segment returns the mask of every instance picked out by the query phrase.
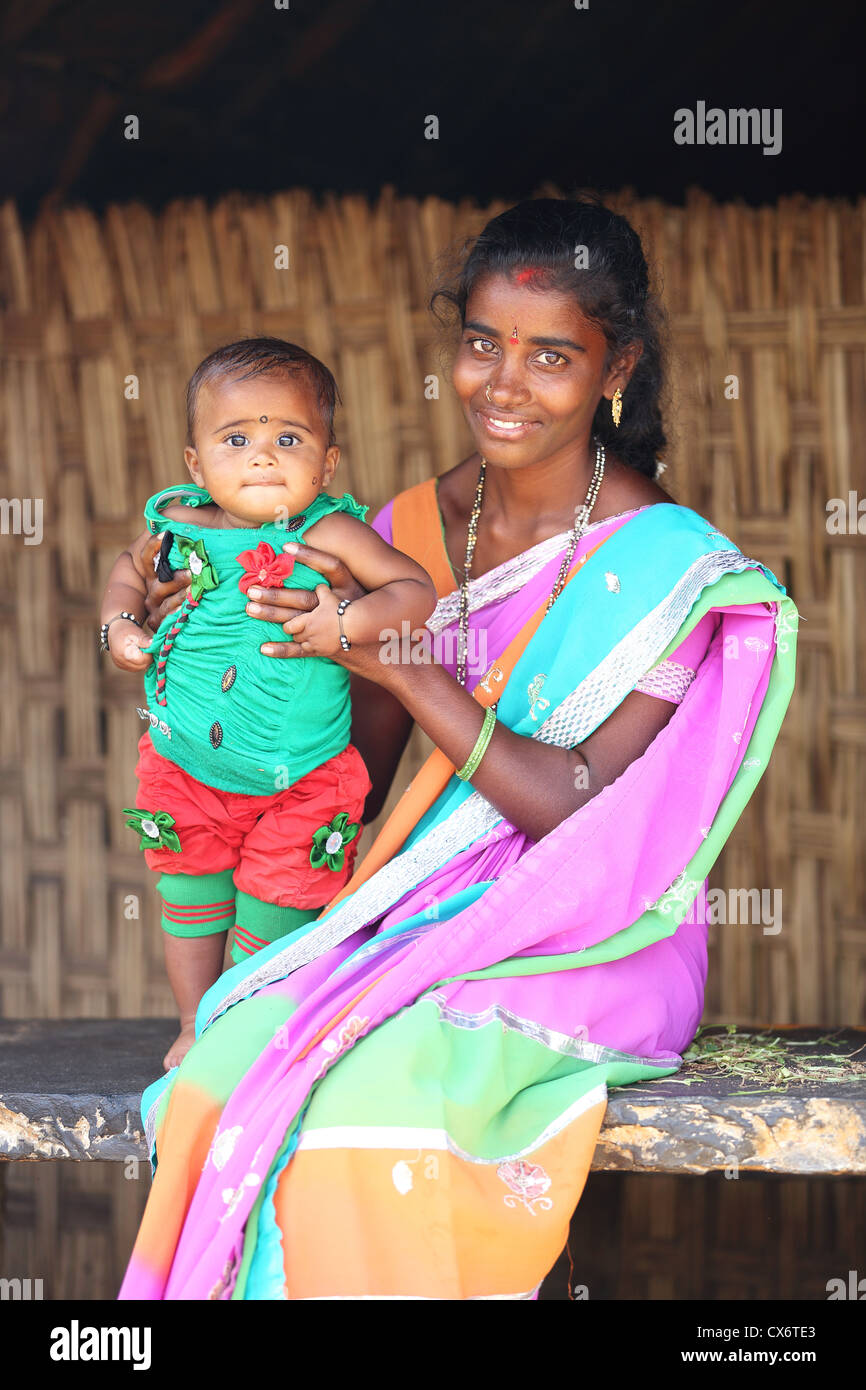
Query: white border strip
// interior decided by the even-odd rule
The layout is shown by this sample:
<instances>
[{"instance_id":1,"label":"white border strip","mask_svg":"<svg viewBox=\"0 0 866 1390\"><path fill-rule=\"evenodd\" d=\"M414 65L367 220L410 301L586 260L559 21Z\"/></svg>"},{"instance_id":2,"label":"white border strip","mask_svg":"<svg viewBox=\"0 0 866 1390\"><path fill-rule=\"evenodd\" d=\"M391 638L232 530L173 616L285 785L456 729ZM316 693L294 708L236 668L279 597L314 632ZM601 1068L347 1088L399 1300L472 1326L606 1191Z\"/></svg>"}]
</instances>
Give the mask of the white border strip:
<instances>
[{"instance_id":1,"label":"white border strip","mask_svg":"<svg viewBox=\"0 0 866 1390\"><path fill-rule=\"evenodd\" d=\"M607 1101L607 1085L603 1081L576 1101L527 1146L520 1150L487 1158L479 1158L462 1149L444 1129L406 1126L341 1125L303 1131L297 1148L314 1150L337 1149L392 1150L415 1152L422 1150L447 1151L467 1162L483 1165L495 1165L522 1157L537 1150L574 1120L594 1106Z\"/></svg>"}]
</instances>

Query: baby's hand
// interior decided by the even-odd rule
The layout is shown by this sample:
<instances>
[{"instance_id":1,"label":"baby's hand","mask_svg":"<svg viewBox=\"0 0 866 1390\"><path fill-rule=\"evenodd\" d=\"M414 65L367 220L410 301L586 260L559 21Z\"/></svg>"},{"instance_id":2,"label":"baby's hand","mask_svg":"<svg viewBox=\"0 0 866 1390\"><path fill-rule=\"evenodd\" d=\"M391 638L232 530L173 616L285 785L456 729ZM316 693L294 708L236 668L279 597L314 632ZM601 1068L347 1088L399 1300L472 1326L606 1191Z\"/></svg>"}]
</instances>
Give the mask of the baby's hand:
<instances>
[{"instance_id":1,"label":"baby's hand","mask_svg":"<svg viewBox=\"0 0 866 1390\"><path fill-rule=\"evenodd\" d=\"M119 619L111 624L108 631L108 642L110 654L115 665L123 670L142 671L150 665L152 660L151 654L141 649L151 644L152 638L134 623L125 619Z\"/></svg>"},{"instance_id":2,"label":"baby's hand","mask_svg":"<svg viewBox=\"0 0 866 1390\"><path fill-rule=\"evenodd\" d=\"M315 591L318 601L317 606L311 611L294 618L284 624L284 631L291 634L304 656L334 657L341 649L339 638L339 621L337 616L338 600L329 586L321 584L316 586Z\"/></svg>"}]
</instances>

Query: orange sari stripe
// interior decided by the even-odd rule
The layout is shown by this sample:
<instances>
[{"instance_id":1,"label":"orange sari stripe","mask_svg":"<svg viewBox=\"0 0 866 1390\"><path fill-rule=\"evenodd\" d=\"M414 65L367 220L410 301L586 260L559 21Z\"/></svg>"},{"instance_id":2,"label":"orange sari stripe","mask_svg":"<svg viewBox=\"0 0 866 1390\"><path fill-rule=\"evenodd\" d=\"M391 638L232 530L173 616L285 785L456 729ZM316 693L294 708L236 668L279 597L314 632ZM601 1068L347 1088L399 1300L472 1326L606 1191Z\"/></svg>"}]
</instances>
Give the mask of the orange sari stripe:
<instances>
[{"instance_id":1,"label":"orange sari stripe","mask_svg":"<svg viewBox=\"0 0 866 1390\"><path fill-rule=\"evenodd\" d=\"M371 982L327 1023L322 1027L304 1049L298 1053L297 1061L304 1058L331 1030L338 1022L352 1012L360 1002L391 970L388 970Z\"/></svg>"},{"instance_id":2,"label":"orange sari stripe","mask_svg":"<svg viewBox=\"0 0 866 1390\"><path fill-rule=\"evenodd\" d=\"M551 1185L536 1198L521 1199L500 1175L497 1163L470 1162L448 1150L352 1148L299 1148L279 1179L274 1197L279 1229L293 1233L283 1244L287 1296L292 1299L326 1297L339 1288L343 1297L390 1296L455 1299L527 1293L546 1276L565 1244L571 1217L586 1182L606 1106L600 1101L525 1158L527 1165L539 1166ZM507 1245L502 1239L503 1216L512 1230ZM375 1228L368 1217L375 1212Z\"/></svg>"},{"instance_id":3,"label":"orange sari stripe","mask_svg":"<svg viewBox=\"0 0 866 1390\"><path fill-rule=\"evenodd\" d=\"M442 526L438 503L435 478L430 478L399 494L394 500L392 510L392 538L394 546L414 559L426 569L434 583L438 597L444 597L455 588L454 578L442 535Z\"/></svg>"}]
</instances>

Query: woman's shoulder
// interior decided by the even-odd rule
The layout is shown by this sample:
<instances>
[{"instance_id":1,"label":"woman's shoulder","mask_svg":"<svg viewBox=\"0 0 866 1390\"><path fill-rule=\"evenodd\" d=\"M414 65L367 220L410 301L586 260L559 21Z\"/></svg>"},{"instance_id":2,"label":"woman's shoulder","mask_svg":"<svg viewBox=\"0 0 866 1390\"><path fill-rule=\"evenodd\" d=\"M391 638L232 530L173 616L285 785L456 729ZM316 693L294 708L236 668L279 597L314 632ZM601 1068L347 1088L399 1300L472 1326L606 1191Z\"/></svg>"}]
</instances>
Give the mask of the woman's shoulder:
<instances>
[{"instance_id":1,"label":"woman's shoulder","mask_svg":"<svg viewBox=\"0 0 866 1390\"><path fill-rule=\"evenodd\" d=\"M676 504L676 500L655 480L614 459L609 458L605 467L604 479L594 514L593 520L621 514L657 504Z\"/></svg>"},{"instance_id":2,"label":"woman's shoulder","mask_svg":"<svg viewBox=\"0 0 866 1390\"><path fill-rule=\"evenodd\" d=\"M603 508L597 504L592 517L594 522L631 512L642 512L651 518L653 526L660 526L672 535L698 532L707 541L723 540L729 545L736 544L708 518L694 509L681 503L655 480L637 473L628 466L612 461L610 472L606 470L605 483L599 496L599 503L603 503Z\"/></svg>"}]
</instances>

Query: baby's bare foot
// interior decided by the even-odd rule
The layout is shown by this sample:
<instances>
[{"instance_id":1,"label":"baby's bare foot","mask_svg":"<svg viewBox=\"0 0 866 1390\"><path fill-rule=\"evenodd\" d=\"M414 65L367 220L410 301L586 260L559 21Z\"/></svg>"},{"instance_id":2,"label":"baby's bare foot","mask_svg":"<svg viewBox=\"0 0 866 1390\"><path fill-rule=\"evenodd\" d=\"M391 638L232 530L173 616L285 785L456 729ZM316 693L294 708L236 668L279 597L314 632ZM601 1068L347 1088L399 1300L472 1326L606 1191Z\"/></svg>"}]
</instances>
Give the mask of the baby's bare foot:
<instances>
[{"instance_id":1,"label":"baby's bare foot","mask_svg":"<svg viewBox=\"0 0 866 1390\"><path fill-rule=\"evenodd\" d=\"M192 1046L195 1040L195 1028L194 1021L182 1027L178 1036L167 1052L164 1058L164 1066L166 1070L179 1065L183 1058Z\"/></svg>"}]
</instances>

